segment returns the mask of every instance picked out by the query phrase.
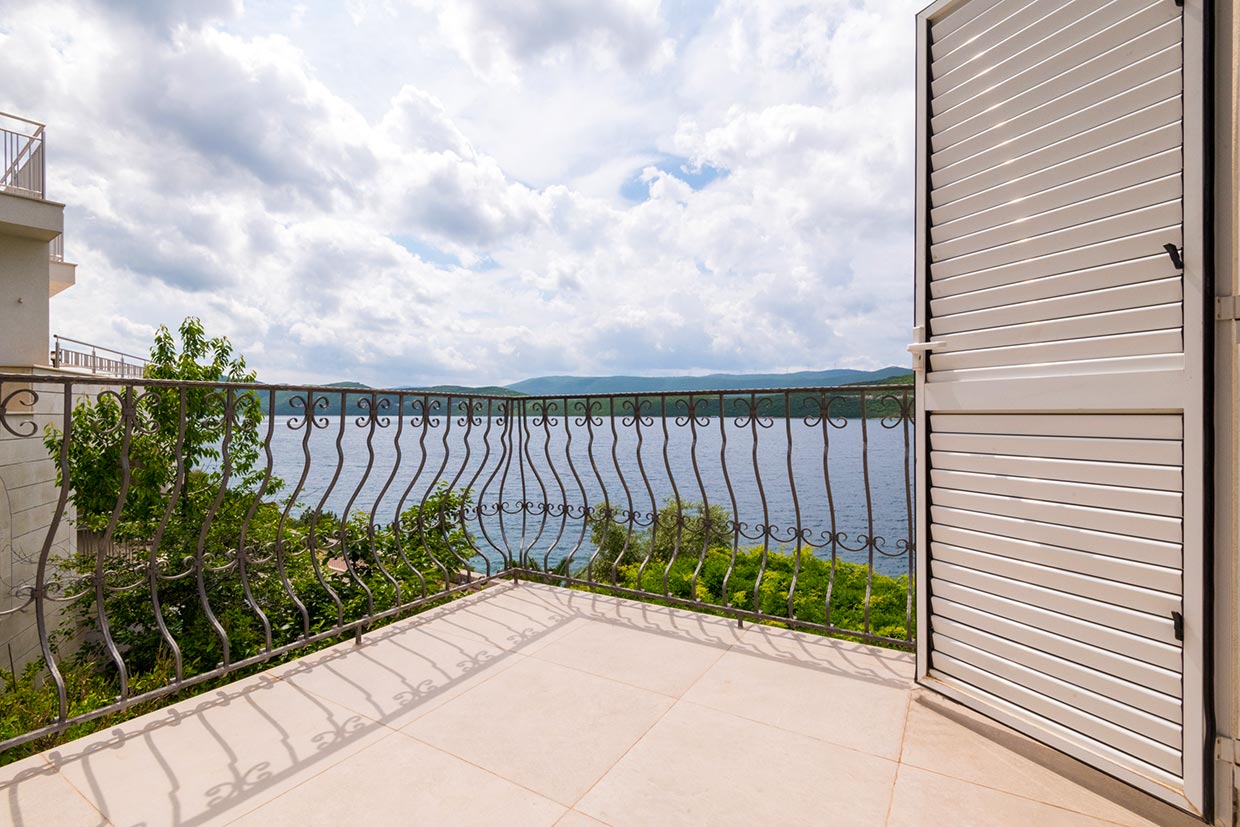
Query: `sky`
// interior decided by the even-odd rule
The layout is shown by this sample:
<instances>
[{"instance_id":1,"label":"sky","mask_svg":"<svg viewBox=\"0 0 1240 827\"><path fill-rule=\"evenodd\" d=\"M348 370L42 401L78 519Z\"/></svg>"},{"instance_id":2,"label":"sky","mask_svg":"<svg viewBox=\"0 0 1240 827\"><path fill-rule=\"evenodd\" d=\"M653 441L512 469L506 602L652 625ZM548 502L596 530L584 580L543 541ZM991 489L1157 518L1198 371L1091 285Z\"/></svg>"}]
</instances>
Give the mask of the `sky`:
<instances>
[{"instance_id":1,"label":"sky","mask_svg":"<svg viewBox=\"0 0 1240 827\"><path fill-rule=\"evenodd\" d=\"M227 335L265 382L361 381L371 385L504 384L537 375L673 374L867 368L906 363L913 291L914 15L923 0L540 0L350 0L334 3L216 0L113 0L108 3L0 0L0 109L47 123L47 198L65 203L65 258L78 263L76 286L51 300L52 332L142 354L159 325L199 315L210 333Z\"/></svg>"}]
</instances>

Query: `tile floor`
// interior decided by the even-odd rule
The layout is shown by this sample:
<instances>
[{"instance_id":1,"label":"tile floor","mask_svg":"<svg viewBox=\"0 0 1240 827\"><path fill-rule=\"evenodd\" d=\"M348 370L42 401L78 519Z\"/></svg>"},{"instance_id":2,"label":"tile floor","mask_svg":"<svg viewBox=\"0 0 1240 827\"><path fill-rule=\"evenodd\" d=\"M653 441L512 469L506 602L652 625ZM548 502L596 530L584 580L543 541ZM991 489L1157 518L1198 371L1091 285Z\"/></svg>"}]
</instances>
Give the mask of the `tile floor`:
<instances>
[{"instance_id":1,"label":"tile floor","mask_svg":"<svg viewBox=\"0 0 1240 827\"><path fill-rule=\"evenodd\" d=\"M373 633L362 646L346 643L0 769L0 824L126 827L172 825L534 825L638 827L657 825L1188 825L1197 823L1075 762L913 686L909 655L706 616L546 586L505 584Z\"/></svg>"}]
</instances>

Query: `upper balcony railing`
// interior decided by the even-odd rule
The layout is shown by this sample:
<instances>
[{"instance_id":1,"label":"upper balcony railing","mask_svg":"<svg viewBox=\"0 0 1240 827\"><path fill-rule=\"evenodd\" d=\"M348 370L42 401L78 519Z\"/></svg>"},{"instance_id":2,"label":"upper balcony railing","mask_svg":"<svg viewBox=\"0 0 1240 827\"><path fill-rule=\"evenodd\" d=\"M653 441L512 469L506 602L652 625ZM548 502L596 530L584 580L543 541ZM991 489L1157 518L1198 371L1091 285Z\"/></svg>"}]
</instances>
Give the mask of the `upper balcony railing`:
<instances>
[{"instance_id":1,"label":"upper balcony railing","mask_svg":"<svg viewBox=\"0 0 1240 827\"><path fill-rule=\"evenodd\" d=\"M0 192L36 198L45 198L45 125L34 121L0 111Z\"/></svg>"},{"instance_id":2,"label":"upper balcony railing","mask_svg":"<svg viewBox=\"0 0 1240 827\"><path fill-rule=\"evenodd\" d=\"M57 472L44 500L56 504L45 532L29 533L28 568L0 622L38 629L48 716L41 726L0 739L0 751L64 732L65 728L335 640L501 578L547 582L907 649L915 646L912 456L913 388L897 385L700 392L527 397L21 374L0 376L0 426L8 445L34 442Z\"/></svg>"},{"instance_id":3,"label":"upper balcony railing","mask_svg":"<svg viewBox=\"0 0 1240 827\"><path fill-rule=\"evenodd\" d=\"M135 379L143 377L146 365L150 362L146 358L58 335L53 335L54 346L50 353L52 367L85 370L97 375ZM53 245L51 254L52 260L63 260L63 248L60 254L60 259L56 259L56 251ZM71 347L65 344L78 346Z\"/></svg>"},{"instance_id":4,"label":"upper balcony railing","mask_svg":"<svg viewBox=\"0 0 1240 827\"><path fill-rule=\"evenodd\" d=\"M62 263L65 261L64 254L64 235L62 233L54 238L49 244L49 260L53 262L58 262Z\"/></svg>"}]
</instances>

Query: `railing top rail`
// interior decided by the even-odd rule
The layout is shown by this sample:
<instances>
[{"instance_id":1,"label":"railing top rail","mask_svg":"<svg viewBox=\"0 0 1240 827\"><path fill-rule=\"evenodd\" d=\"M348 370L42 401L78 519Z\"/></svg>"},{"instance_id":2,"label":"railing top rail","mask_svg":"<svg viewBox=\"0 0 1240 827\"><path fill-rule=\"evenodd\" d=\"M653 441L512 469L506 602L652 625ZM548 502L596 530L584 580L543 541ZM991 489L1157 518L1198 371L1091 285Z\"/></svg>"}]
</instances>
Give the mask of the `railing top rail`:
<instances>
[{"instance_id":1,"label":"railing top rail","mask_svg":"<svg viewBox=\"0 0 1240 827\"><path fill-rule=\"evenodd\" d=\"M411 397L529 401L550 400L664 398L676 399L727 396L767 396L789 394L851 393L855 394L908 393L913 391L913 384L821 386L743 389L717 389L694 391L661 391L571 394L509 395L427 390L408 388L357 388L317 385L274 384L269 383L141 378L128 378L123 383L144 387L183 387L228 388L244 391L276 392L289 391L338 396L402 396ZM37 381L49 384L117 385L116 378L81 376L39 375ZM32 382L31 374L0 374L0 382ZM62 341L72 341L61 336Z\"/></svg>"},{"instance_id":2,"label":"railing top rail","mask_svg":"<svg viewBox=\"0 0 1240 827\"><path fill-rule=\"evenodd\" d=\"M27 118L3 111L0 111L0 118L13 120L36 127L36 134L45 128L46 124Z\"/></svg>"},{"instance_id":3,"label":"railing top rail","mask_svg":"<svg viewBox=\"0 0 1240 827\"><path fill-rule=\"evenodd\" d=\"M150 360L146 357L134 355L111 348L55 334L54 333L53 338L56 342L65 342L79 345L90 348L94 351L115 354L130 359L136 360L142 363L149 363Z\"/></svg>"}]
</instances>

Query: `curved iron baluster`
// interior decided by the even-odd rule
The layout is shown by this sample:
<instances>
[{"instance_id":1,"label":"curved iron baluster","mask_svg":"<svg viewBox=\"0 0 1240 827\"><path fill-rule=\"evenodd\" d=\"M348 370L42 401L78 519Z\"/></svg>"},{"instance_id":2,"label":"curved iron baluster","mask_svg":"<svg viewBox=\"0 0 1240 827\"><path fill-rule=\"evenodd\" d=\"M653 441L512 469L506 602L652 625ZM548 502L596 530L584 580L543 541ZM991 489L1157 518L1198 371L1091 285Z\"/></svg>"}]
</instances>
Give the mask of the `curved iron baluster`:
<instances>
[{"instance_id":1,"label":"curved iron baluster","mask_svg":"<svg viewBox=\"0 0 1240 827\"><path fill-rule=\"evenodd\" d=\"M228 668L231 664L231 656L229 636L211 606L205 580L207 542L212 523L226 493L232 470L231 444L235 405L234 389L230 387L225 390L221 423L223 428L223 437L221 449L221 462L222 474L216 495L205 517L199 533L194 559L194 567L199 600L208 623L221 642L223 667ZM207 399L218 398L218 391L208 391Z\"/></svg>"},{"instance_id":2,"label":"curved iron baluster","mask_svg":"<svg viewBox=\"0 0 1240 827\"><path fill-rule=\"evenodd\" d=\"M55 537L64 519L72 483L69 461L69 447L73 438L72 417L73 405L71 384L67 382L63 385L62 407L62 429L57 461L60 485L54 513L43 542L39 555L31 598L34 604L36 627L41 655L57 692L58 709L55 727L59 732L67 725L69 710L66 683L55 658L50 639L46 613L46 601L48 597L48 568ZM12 392L0 402L0 423L9 402L16 394ZM39 397L37 392L30 391L31 406L37 404ZM11 433L15 432L5 424L5 429Z\"/></svg>"},{"instance_id":3,"label":"curved iron baluster","mask_svg":"<svg viewBox=\"0 0 1240 827\"><path fill-rule=\"evenodd\" d=\"M313 391L309 391L304 398L296 395L289 399L290 408L299 408L304 412L300 423L296 416L290 417L285 426L293 431L304 428L302 439L303 467L297 483L288 498L277 524L274 548L281 585L298 610L303 622L303 638L308 640L311 634L309 612L305 604L296 593L288 577L284 538L285 528L289 521L291 511L304 487L310 471L311 459L309 444L312 430L316 427L326 427L326 418L316 420L314 410L328 406L326 397L316 397ZM314 571L320 585L324 585L316 567ZM330 587L326 587L330 595L335 596Z\"/></svg>"},{"instance_id":4,"label":"curved iron baluster","mask_svg":"<svg viewBox=\"0 0 1240 827\"><path fill-rule=\"evenodd\" d=\"M793 464L793 449L791 398L790 392L784 391L784 407L785 433L787 446L786 457L786 465L790 494L794 510L795 528L793 546L793 570L787 596L787 617L796 620L794 597L800 571L802 548L800 544L802 540L802 520Z\"/></svg>"},{"instance_id":5,"label":"curved iron baluster","mask_svg":"<svg viewBox=\"0 0 1240 827\"><path fill-rule=\"evenodd\" d=\"M123 702L128 701L128 672L122 655L113 638L106 610L106 572L105 568L106 550L111 546L114 533L127 500L131 482L130 449L136 417L136 405L133 386L125 386L123 397L111 390L100 392L99 398L109 397L117 400L120 407L120 416L117 426L123 430L119 456L121 468L121 484L117 500L104 533L104 537L97 550L93 579L96 614L96 622L106 650L117 668L120 691L118 701Z\"/></svg>"},{"instance_id":6,"label":"curved iron baluster","mask_svg":"<svg viewBox=\"0 0 1240 827\"><path fill-rule=\"evenodd\" d=\"M318 526L324 508L339 478L343 464L342 455L338 462L335 474L310 516L306 537L306 550L318 583L325 589L336 608L337 620L337 630L342 632L344 624L343 603L335 589L328 583L322 572L322 566L318 558ZM308 407L306 424L307 430L303 441L307 471L311 462L311 457L308 445L311 425L325 430L330 422L326 416L311 421ZM343 432L345 414L342 400L339 432L337 440L338 456L340 453L340 436ZM327 395L321 397L323 404L317 407L326 408L330 406ZM324 550L330 550L331 544L324 544Z\"/></svg>"},{"instance_id":7,"label":"curved iron baluster","mask_svg":"<svg viewBox=\"0 0 1240 827\"><path fill-rule=\"evenodd\" d=\"M664 466L671 486L676 507L676 513L674 521L675 533L673 540L672 550L663 572L662 583L664 596L669 596L669 574L677 558L681 545L685 521L684 506L670 461L669 450L670 435L668 429L668 413L666 409L666 397L660 396L663 443L662 452ZM678 404L684 403L682 399Z\"/></svg>"},{"instance_id":8,"label":"curved iron baluster","mask_svg":"<svg viewBox=\"0 0 1240 827\"><path fill-rule=\"evenodd\" d=\"M588 497L582 480L579 474L572 457L572 450L573 438L568 398L564 397L561 401L563 406L563 416L565 432L565 444L564 448L565 458L578 490L581 500L581 529L574 544L562 561L565 576L572 576L571 568L573 559L583 544L588 526L589 518L591 511L588 505ZM569 515L566 501L566 521Z\"/></svg>"},{"instance_id":9,"label":"curved iron baluster","mask_svg":"<svg viewBox=\"0 0 1240 827\"><path fill-rule=\"evenodd\" d=\"M376 522L381 505L398 474L402 457L400 442L404 427L403 410L403 395L397 395L397 409L395 415L397 425L393 437L394 458L391 470L384 484L375 499L368 516L367 533L372 555L378 563L381 555L376 540L377 533ZM403 591L398 580L393 575L390 580L394 586L395 591L394 595L397 607L404 607ZM385 396L384 401L388 402L383 408L390 408L389 397ZM403 559L403 555L399 555L399 559Z\"/></svg>"},{"instance_id":10,"label":"curved iron baluster","mask_svg":"<svg viewBox=\"0 0 1240 827\"><path fill-rule=\"evenodd\" d=\"M728 587L735 568L739 551L739 544L742 527L735 490L731 481L727 460L727 433L726 424L729 417L725 409L725 397L721 393L718 398L719 402L720 457L722 474L728 494L731 508L731 518L729 528L732 535L732 544L729 564L722 581L721 596L724 608L730 608L732 603ZM733 399L733 408L737 407L738 400Z\"/></svg>"},{"instance_id":11,"label":"curved iron baluster","mask_svg":"<svg viewBox=\"0 0 1240 827\"><path fill-rule=\"evenodd\" d=\"M176 462L175 476L166 507L152 539L148 554L148 579L154 615L160 635L169 647L173 656L176 682L184 681L182 653L166 622L159 594L159 585L161 581L159 555L164 534L179 502L186 479L184 444L186 432L187 393L185 387L180 387L178 395L178 429L174 447Z\"/></svg>"},{"instance_id":12,"label":"curved iron baluster","mask_svg":"<svg viewBox=\"0 0 1240 827\"><path fill-rule=\"evenodd\" d=\"M428 398L423 396L419 398L413 398L411 406L411 420L420 419L421 434L418 441L420 457L419 464L397 504L394 525L394 535L396 540L398 553L405 562L418 576L422 592L422 600L428 597L428 589L426 580L420 569L411 565L403 548L403 540L405 535L404 520L405 505L421 477L427 461L426 439L429 422ZM420 416L416 415L420 410Z\"/></svg>"},{"instance_id":13,"label":"curved iron baluster","mask_svg":"<svg viewBox=\"0 0 1240 827\"><path fill-rule=\"evenodd\" d=\"M702 602L698 595L698 587L699 577L709 550L712 528L712 519L711 504L698 461L698 446L699 438L697 429L699 425L705 426L709 425L709 418L698 414L698 407L706 401L690 395L689 399L688 412L685 418L690 429L691 437L690 457L695 479L697 483L702 505L702 520L703 542L699 556L691 577L691 598L696 603Z\"/></svg>"},{"instance_id":14,"label":"curved iron baluster","mask_svg":"<svg viewBox=\"0 0 1240 827\"><path fill-rule=\"evenodd\" d=\"M560 501L557 509L555 504L548 504L548 516L553 516L558 509L560 524L553 540L547 545L543 560L543 570L550 573L549 562L550 556L560 543L566 528L569 514L566 490L559 472L556 468L551 452L551 427L558 424L548 401L543 407L541 422L544 434L543 454L549 470L560 493ZM569 418L565 407L563 418L567 427Z\"/></svg>"},{"instance_id":15,"label":"curved iron baluster","mask_svg":"<svg viewBox=\"0 0 1240 827\"><path fill-rule=\"evenodd\" d=\"M860 403L860 418L862 442L862 458L863 480L866 502L867 536L867 555L866 589L864 600L864 633L871 634L871 609L873 582L874 553L875 545L873 509L870 480L868 431L867 422L868 417L866 391L862 389L859 393Z\"/></svg>"},{"instance_id":16,"label":"curved iron baluster","mask_svg":"<svg viewBox=\"0 0 1240 827\"><path fill-rule=\"evenodd\" d=\"M650 511L648 517L651 521L648 553L640 563L637 573L637 589L643 589L644 571L655 553L658 533L659 513L657 499L643 460L644 439L642 429L642 425L653 426L653 418L644 415L644 411L650 407L646 398L635 397L634 414L632 418L624 420L626 425L632 422L637 440L635 455L639 473L650 503Z\"/></svg>"},{"instance_id":17,"label":"curved iron baluster","mask_svg":"<svg viewBox=\"0 0 1240 827\"><path fill-rule=\"evenodd\" d=\"M243 589L244 600L255 613L263 627L266 652L270 652L273 648L271 624L266 614L258 604L251 587L248 568L248 556L247 533L252 519L261 503L273 474L273 456L270 445L274 429L274 391L270 391L268 401L268 427L266 436L263 440L266 456L266 466L258 488L251 497L251 503L244 516L239 533L237 555L238 573ZM257 404L257 397L249 394L242 397L246 404Z\"/></svg>"}]
</instances>

